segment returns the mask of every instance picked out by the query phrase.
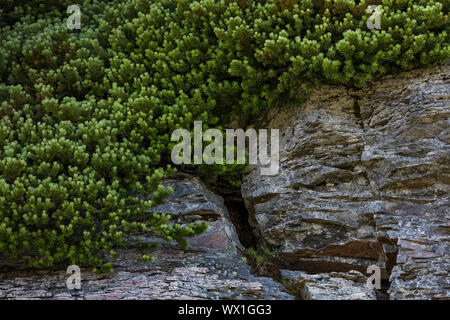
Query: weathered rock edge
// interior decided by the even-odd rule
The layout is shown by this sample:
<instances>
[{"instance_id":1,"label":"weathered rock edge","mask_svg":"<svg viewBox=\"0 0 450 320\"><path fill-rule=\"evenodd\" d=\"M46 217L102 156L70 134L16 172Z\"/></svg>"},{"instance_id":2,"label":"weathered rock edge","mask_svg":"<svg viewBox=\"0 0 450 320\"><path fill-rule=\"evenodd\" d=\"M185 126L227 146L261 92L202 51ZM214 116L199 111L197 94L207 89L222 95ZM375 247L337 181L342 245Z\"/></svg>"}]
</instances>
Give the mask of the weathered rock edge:
<instances>
[{"instance_id":1,"label":"weathered rock edge","mask_svg":"<svg viewBox=\"0 0 450 320\"><path fill-rule=\"evenodd\" d=\"M383 277L390 277L390 299L450 299L450 225L449 221L450 177L450 68L448 64L422 70L416 70L386 77L361 90L350 90L337 86L323 86L314 91L306 102L299 106L287 106L271 110L252 125L257 128L280 128L280 173L275 176L261 176L257 165L244 179L242 191L250 216L250 222L262 244L276 248L283 268L308 271L312 273L357 270L365 274L367 266L377 263L383 270Z\"/></svg>"}]
</instances>

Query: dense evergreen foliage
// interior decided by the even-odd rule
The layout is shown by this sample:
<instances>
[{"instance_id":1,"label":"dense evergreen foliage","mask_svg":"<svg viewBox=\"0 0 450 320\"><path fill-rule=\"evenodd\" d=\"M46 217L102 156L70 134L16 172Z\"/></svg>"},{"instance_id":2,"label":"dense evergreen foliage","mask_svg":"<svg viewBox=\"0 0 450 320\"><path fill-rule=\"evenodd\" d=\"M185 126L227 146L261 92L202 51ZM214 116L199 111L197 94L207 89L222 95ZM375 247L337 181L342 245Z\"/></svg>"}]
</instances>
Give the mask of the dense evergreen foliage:
<instances>
[{"instance_id":1,"label":"dense evergreen foliage","mask_svg":"<svg viewBox=\"0 0 450 320\"><path fill-rule=\"evenodd\" d=\"M207 126L220 126L233 114L255 114L277 103L280 99L304 93L319 83L342 84L359 87L381 75L440 62L449 57L449 0L382 0L381 30L370 30L366 27L368 2L361 1L357 6L353 0L206 0L50 1L37 5L38 1L7 1L1 12L0 47L0 252L19 257L25 252L35 253L29 259L31 266L48 266L64 262L103 266L102 253L115 255L114 248L124 243L126 236L135 233L152 232L159 237L186 245L185 238L204 231L205 224L186 226L170 225L168 216L145 213L154 205L162 202L170 191L163 188L159 182L174 171L169 167L163 170L173 145L169 138L175 128L192 128L193 120L201 120ZM68 30L66 26L66 5L79 3L82 13L82 30ZM235 172L235 166L215 166L214 175ZM151 196L152 200L137 198L138 194Z\"/></svg>"}]
</instances>

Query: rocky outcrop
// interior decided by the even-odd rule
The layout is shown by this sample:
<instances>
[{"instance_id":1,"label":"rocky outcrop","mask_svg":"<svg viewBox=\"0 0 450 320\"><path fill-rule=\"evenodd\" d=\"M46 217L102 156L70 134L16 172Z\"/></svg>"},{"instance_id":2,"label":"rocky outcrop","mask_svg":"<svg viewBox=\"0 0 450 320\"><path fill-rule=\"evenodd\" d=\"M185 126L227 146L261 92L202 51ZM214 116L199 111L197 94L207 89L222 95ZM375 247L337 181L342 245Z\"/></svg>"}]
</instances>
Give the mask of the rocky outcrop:
<instances>
[{"instance_id":1,"label":"rocky outcrop","mask_svg":"<svg viewBox=\"0 0 450 320\"><path fill-rule=\"evenodd\" d=\"M365 148L362 154L362 160L367 168L368 179L382 202L382 210L374 215L377 229L377 238L383 246L388 265L393 267L390 292L392 298L445 298L450 299L450 106L450 66L421 71L415 71L395 77L390 77L363 92L359 101L364 127Z\"/></svg>"},{"instance_id":2,"label":"rocky outcrop","mask_svg":"<svg viewBox=\"0 0 450 320\"><path fill-rule=\"evenodd\" d=\"M368 266L378 262L381 251L380 245L376 238L375 222L373 217L381 208L381 202L377 200L361 162L361 155L364 148L363 133L363 124L357 113L355 101L344 87L323 87L311 95L310 99L303 105L279 112L269 116L272 120L266 125L270 128L280 128L280 173L275 176L261 176L257 167L245 177L242 189L243 196L252 217L251 222L266 244L277 248L282 265L285 267L314 272L359 270L364 273Z\"/></svg>"},{"instance_id":3,"label":"rocky outcrop","mask_svg":"<svg viewBox=\"0 0 450 320\"><path fill-rule=\"evenodd\" d=\"M360 272L353 270L345 273L339 272L324 273L311 275L304 272L297 271L281 270L282 277L287 280L286 285L289 289L297 294L302 300L377 300L377 295L375 290L370 289L366 286L367 278Z\"/></svg>"},{"instance_id":4,"label":"rocky outcrop","mask_svg":"<svg viewBox=\"0 0 450 320\"><path fill-rule=\"evenodd\" d=\"M288 290L302 299L356 299L369 300L384 298L383 292L367 288L365 274L368 266L375 265L381 267L383 279L390 282L388 293L390 299L450 299L450 169L450 66L444 65L425 70L418 70L387 77L361 90L351 90L337 86L324 86L315 90L304 104L275 108L252 123L255 128L280 128L280 173L274 176L261 175L259 166L251 167L242 184L242 193L249 216L249 223L254 235L246 237L247 245L257 240L260 246L273 248L281 268ZM19 263L0 259L0 299L293 299L278 283L266 277L255 277L240 254L243 248L232 222L224 200L191 175L179 175L176 179L164 181L175 190L166 203L151 210L171 214L174 222L182 224L197 220L208 221L210 226L207 233L191 238L189 250L183 251L174 244L161 243L161 247L144 253L157 259L152 262L139 261L142 252L134 246L135 238L130 238L130 248L119 250L120 257L113 262L115 272L110 275L96 275L87 269L82 270L82 290L67 290L65 270L29 270ZM157 240L148 236L141 236L145 243Z\"/></svg>"},{"instance_id":5,"label":"rocky outcrop","mask_svg":"<svg viewBox=\"0 0 450 320\"><path fill-rule=\"evenodd\" d=\"M153 211L171 213L175 222L184 223L198 219L209 222L210 227L207 233L191 239L189 250L183 251L174 244L164 244L159 248L144 253L155 258L154 262L138 261L143 252L135 248L119 250L120 258L112 261L115 273L107 275L96 275L88 269L81 270L81 290L67 290L66 279L70 276L63 270L29 270L18 264L13 265L0 262L0 299L85 299L89 300L100 299L270 299L292 299L293 297L285 292L280 284L268 278L252 276L249 267L239 253L242 248L221 197L211 192L199 181L192 177L184 176L179 180L169 180L164 183L173 188L174 192L164 205L154 208ZM143 242L155 240L141 236Z\"/></svg>"},{"instance_id":6,"label":"rocky outcrop","mask_svg":"<svg viewBox=\"0 0 450 320\"><path fill-rule=\"evenodd\" d=\"M450 298L449 282L450 230L449 218L450 110L450 66L444 65L425 70L418 70L387 77L362 90L350 90L340 87L319 87L303 105L271 110L265 117L255 121L255 128L280 128L280 173L275 176L262 176L258 165L245 177L242 189L243 196L250 213L250 221L262 244L276 248L282 266L290 269L308 271L312 273L357 270L365 273L368 265L376 264L383 268L383 277L390 277L390 297L394 299L429 299Z\"/></svg>"}]
</instances>

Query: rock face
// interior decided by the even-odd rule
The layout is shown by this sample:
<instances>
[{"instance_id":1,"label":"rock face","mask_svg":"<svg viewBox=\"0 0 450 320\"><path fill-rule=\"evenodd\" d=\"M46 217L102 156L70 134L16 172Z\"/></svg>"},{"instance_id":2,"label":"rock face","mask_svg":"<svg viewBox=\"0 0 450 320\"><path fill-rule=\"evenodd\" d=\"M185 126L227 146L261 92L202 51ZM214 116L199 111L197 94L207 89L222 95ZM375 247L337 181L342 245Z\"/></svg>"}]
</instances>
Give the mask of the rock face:
<instances>
[{"instance_id":1,"label":"rock face","mask_svg":"<svg viewBox=\"0 0 450 320\"><path fill-rule=\"evenodd\" d=\"M306 102L298 106L285 106L272 110L253 123L254 128L280 128L280 173L274 176L261 175L260 167L254 166L244 178L242 193L249 215L249 222L260 245L274 248L281 267L289 270L282 271L282 276L289 281L288 287L302 299L360 299L369 300L380 298L380 293L367 288L365 275L368 265L378 265L382 271L382 277L390 282L388 293L390 299L450 299L450 66L445 65L430 69L413 71L387 77L362 90L349 90L343 87L323 86L313 92ZM153 262L137 261L142 253L133 246L134 239L130 239L131 248L118 251L121 257L113 262L115 272L110 275L96 275L88 270L82 270L82 289L71 291L66 288L66 270L28 270L21 265L0 259L0 299L294 299L278 283L268 278L253 276L240 253L243 249L222 198L209 190L201 181L186 175L164 182L175 190L166 203L151 210L172 214L174 222L183 224L199 219L210 223L208 233L190 239L190 248L184 252L172 243L144 253L157 259ZM146 241L155 241L150 237L141 237Z\"/></svg>"},{"instance_id":2,"label":"rock face","mask_svg":"<svg viewBox=\"0 0 450 320\"><path fill-rule=\"evenodd\" d=\"M0 266L3 270L0 274L0 299L115 299L293 299L280 284L268 278L254 276L250 274L250 268L238 253L241 247L233 226L228 219L228 212L223 203L223 199L209 191L201 182L191 177L184 177L184 180L171 180L164 182L173 188L174 192L164 205L156 207L153 211L173 214L175 222L183 223L199 218L210 223L208 233L192 238L189 250L183 251L173 244L163 244L160 248L145 253L156 258L154 262L138 261L142 254L135 248L119 250L120 258L113 261L114 273L110 275L96 275L87 269L81 270L82 286L81 290L67 290L66 279L70 276L65 274L65 270L28 270L18 265L8 265L0 261Z\"/></svg>"},{"instance_id":3,"label":"rock face","mask_svg":"<svg viewBox=\"0 0 450 320\"><path fill-rule=\"evenodd\" d=\"M383 277L390 277L390 299L429 299L450 298L450 225L449 220L450 174L450 67L445 65L430 69L413 71L385 78L362 90L350 90L340 87L320 87L303 105L285 107L281 110L273 110L254 123L257 128L280 128L280 173L275 176L262 176L258 165L245 177L242 189L243 196L250 213L250 222L263 244L276 248L283 267L317 273L356 270L365 273L368 265L376 264L383 268Z\"/></svg>"},{"instance_id":4,"label":"rock face","mask_svg":"<svg viewBox=\"0 0 450 320\"><path fill-rule=\"evenodd\" d=\"M174 191L168 198L165 203L152 209L152 212L164 213L171 214L173 222L181 224L189 223L195 221L207 221L209 225L207 232L189 239L189 245L191 249L200 249L210 251L224 250L229 252L230 256L244 249L240 242L234 226L231 222L227 208L225 207L223 198L210 191L202 182L195 177L183 174L178 176L178 180L168 180L164 182L164 186L171 186Z\"/></svg>"},{"instance_id":5,"label":"rock face","mask_svg":"<svg viewBox=\"0 0 450 320\"><path fill-rule=\"evenodd\" d=\"M339 272L324 273L312 275L305 272L282 270L282 276L289 281L288 287L299 295L301 299L306 300L377 300L377 295L375 290L370 289L366 286L367 278L360 272L353 270L345 273Z\"/></svg>"},{"instance_id":6,"label":"rock face","mask_svg":"<svg viewBox=\"0 0 450 320\"><path fill-rule=\"evenodd\" d=\"M305 104L279 113L280 117L274 116L268 126L270 128L280 128L280 173L275 176L261 176L257 167L245 177L242 189L243 196L252 217L251 223L260 234L267 245L277 247L284 267L314 272L359 270L365 272L368 266L377 262L381 253L380 245L376 238L374 214L381 210L381 202L377 200L361 162L361 156L364 146L362 121L358 117L354 99L349 95L346 89L339 87L323 87L314 93Z\"/></svg>"},{"instance_id":7,"label":"rock face","mask_svg":"<svg viewBox=\"0 0 450 320\"><path fill-rule=\"evenodd\" d=\"M450 67L446 66L425 71L418 71L405 74L401 77L391 77L366 91L359 101L365 130L364 138L365 144L362 160L366 163L368 178L383 204L382 211L375 213L378 238L383 247L389 265L395 265L392 272L390 293L392 298L450 298L450 106ZM392 244L397 250L397 254L392 254Z\"/></svg>"}]
</instances>

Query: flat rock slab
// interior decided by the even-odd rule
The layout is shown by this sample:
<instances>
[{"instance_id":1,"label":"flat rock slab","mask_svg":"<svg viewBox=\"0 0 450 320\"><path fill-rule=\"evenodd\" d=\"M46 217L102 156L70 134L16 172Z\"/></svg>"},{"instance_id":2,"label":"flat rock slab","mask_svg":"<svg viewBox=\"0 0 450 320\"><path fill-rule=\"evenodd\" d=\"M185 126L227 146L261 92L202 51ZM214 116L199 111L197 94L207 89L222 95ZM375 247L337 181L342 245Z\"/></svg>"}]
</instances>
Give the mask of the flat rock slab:
<instances>
[{"instance_id":1,"label":"flat rock slab","mask_svg":"<svg viewBox=\"0 0 450 320\"><path fill-rule=\"evenodd\" d=\"M81 270L81 290L68 290L66 284L67 276L65 270L57 271L43 270L39 271L22 269L8 272L3 272L0 276L0 299L98 300L115 300L182 299L294 299L291 295L285 293L283 287L271 279L252 276L246 263L241 258L191 251L184 252L170 246L166 246L151 253L156 258L156 262L137 262L141 254L133 249L120 252L121 256L114 264L114 274L97 275L86 269Z\"/></svg>"}]
</instances>

